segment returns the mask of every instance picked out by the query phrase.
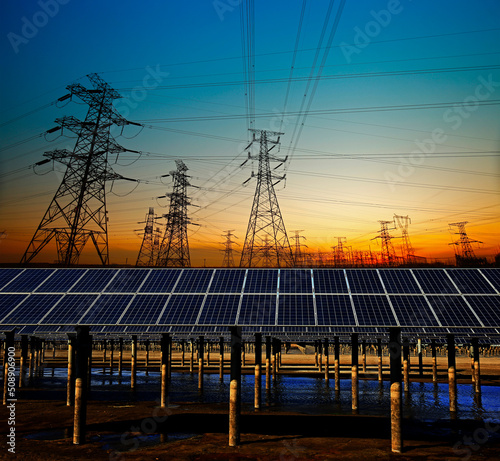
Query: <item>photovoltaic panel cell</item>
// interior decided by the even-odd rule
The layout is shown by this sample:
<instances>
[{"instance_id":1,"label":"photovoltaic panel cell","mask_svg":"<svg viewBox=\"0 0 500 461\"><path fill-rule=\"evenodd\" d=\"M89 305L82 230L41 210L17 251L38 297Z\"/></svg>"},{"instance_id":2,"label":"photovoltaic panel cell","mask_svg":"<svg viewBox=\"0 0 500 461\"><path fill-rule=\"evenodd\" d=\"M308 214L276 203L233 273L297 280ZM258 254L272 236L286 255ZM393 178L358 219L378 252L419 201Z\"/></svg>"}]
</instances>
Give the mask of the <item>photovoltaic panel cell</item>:
<instances>
[{"instance_id":1,"label":"photovoltaic panel cell","mask_svg":"<svg viewBox=\"0 0 500 461\"><path fill-rule=\"evenodd\" d=\"M265 294L263 293L275 294L277 293L278 283L278 274L277 270L253 269L249 269L245 285L244 292L247 293L256 293Z\"/></svg>"},{"instance_id":2,"label":"photovoltaic panel cell","mask_svg":"<svg viewBox=\"0 0 500 461\"><path fill-rule=\"evenodd\" d=\"M494 296L466 296L466 299L485 326L500 328L500 297Z\"/></svg>"},{"instance_id":3,"label":"photovoltaic panel cell","mask_svg":"<svg viewBox=\"0 0 500 461\"><path fill-rule=\"evenodd\" d=\"M121 325L134 324L155 324L160 314L168 299L169 295L165 294L153 294L151 295L137 295L132 302L120 322Z\"/></svg>"},{"instance_id":4,"label":"photovoltaic panel cell","mask_svg":"<svg viewBox=\"0 0 500 461\"><path fill-rule=\"evenodd\" d=\"M13 309L22 301L29 295L25 294L0 294L0 321Z\"/></svg>"},{"instance_id":5,"label":"photovoltaic panel cell","mask_svg":"<svg viewBox=\"0 0 500 461\"><path fill-rule=\"evenodd\" d=\"M384 290L376 271L363 269L350 269L346 271L350 289L352 293L384 293Z\"/></svg>"},{"instance_id":6,"label":"photovoltaic panel cell","mask_svg":"<svg viewBox=\"0 0 500 461\"><path fill-rule=\"evenodd\" d=\"M5 285L0 291L7 292L31 292L37 288L42 282L54 272L54 269L26 269L16 278L9 283Z\"/></svg>"},{"instance_id":7,"label":"photovoltaic panel cell","mask_svg":"<svg viewBox=\"0 0 500 461\"><path fill-rule=\"evenodd\" d=\"M478 271L477 269L447 269L446 271L455 283L462 294L493 294L496 292L493 288Z\"/></svg>"},{"instance_id":8,"label":"photovoltaic panel cell","mask_svg":"<svg viewBox=\"0 0 500 461\"><path fill-rule=\"evenodd\" d=\"M245 295L243 296L238 324L243 325L275 325L276 309L277 295L260 295Z\"/></svg>"},{"instance_id":9,"label":"photovoltaic panel cell","mask_svg":"<svg viewBox=\"0 0 500 461\"><path fill-rule=\"evenodd\" d=\"M238 295L208 295L205 301L198 324L225 325L235 325L236 317L240 296Z\"/></svg>"},{"instance_id":10,"label":"photovoltaic panel cell","mask_svg":"<svg viewBox=\"0 0 500 461\"><path fill-rule=\"evenodd\" d=\"M75 293L81 292L82 293L98 293L104 290L104 289L109 282L115 275L119 269L89 269L86 273L69 291Z\"/></svg>"},{"instance_id":11,"label":"photovoltaic panel cell","mask_svg":"<svg viewBox=\"0 0 500 461\"><path fill-rule=\"evenodd\" d=\"M98 297L98 294L67 294L47 316L42 319L40 323L46 325L75 325L81 317Z\"/></svg>"},{"instance_id":12,"label":"photovoltaic panel cell","mask_svg":"<svg viewBox=\"0 0 500 461\"><path fill-rule=\"evenodd\" d=\"M43 316L47 313L62 296L53 294L48 295L34 294L25 299L15 310L10 312L6 318L2 322L3 324L16 325L33 324L38 323Z\"/></svg>"},{"instance_id":13,"label":"photovoltaic panel cell","mask_svg":"<svg viewBox=\"0 0 500 461\"><path fill-rule=\"evenodd\" d=\"M279 276L279 293L297 293L312 294L312 288L311 271L303 269L281 269Z\"/></svg>"},{"instance_id":14,"label":"photovoltaic panel cell","mask_svg":"<svg viewBox=\"0 0 500 461\"><path fill-rule=\"evenodd\" d=\"M292 295L280 294L278 302L278 325L296 325L300 326L311 325L315 325L314 308L312 295Z\"/></svg>"},{"instance_id":15,"label":"photovoltaic panel cell","mask_svg":"<svg viewBox=\"0 0 500 461\"><path fill-rule=\"evenodd\" d=\"M480 270L488 279L493 285L496 289L496 290L500 292L500 268L483 268L485 269L480 269Z\"/></svg>"},{"instance_id":16,"label":"photovoltaic panel cell","mask_svg":"<svg viewBox=\"0 0 500 461\"><path fill-rule=\"evenodd\" d=\"M358 320L360 326L369 325L392 326L396 326L397 323L392 312L388 301L385 296L374 296L360 295L358 296L353 296L353 301Z\"/></svg>"},{"instance_id":17,"label":"photovoltaic panel cell","mask_svg":"<svg viewBox=\"0 0 500 461\"><path fill-rule=\"evenodd\" d=\"M63 293L69 290L74 283L86 272L86 269L65 269L61 270L59 269L48 279L39 286L36 290L36 292L46 292Z\"/></svg>"},{"instance_id":18,"label":"photovoltaic panel cell","mask_svg":"<svg viewBox=\"0 0 500 461\"><path fill-rule=\"evenodd\" d=\"M209 269L185 269L182 273L174 291L176 293L204 293L207 291L211 278L213 274L213 270Z\"/></svg>"},{"instance_id":19,"label":"photovoltaic panel cell","mask_svg":"<svg viewBox=\"0 0 500 461\"><path fill-rule=\"evenodd\" d=\"M401 326L440 326L425 299L423 296L404 296L392 295L390 298L395 312L399 320Z\"/></svg>"},{"instance_id":20,"label":"photovoltaic panel cell","mask_svg":"<svg viewBox=\"0 0 500 461\"><path fill-rule=\"evenodd\" d=\"M194 325L198 316L204 297L204 295L177 295L173 294L167 304L166 308L158 323L162 325L174 325L179 324Z\"/></svg>"},{"instance_id":21,"label":"photovoltaic panel cell","mask_svg":"<svg viewBox=\"0 0 500 461\"><path fill-rule=\"evenodd\" d=\"M79 323L85 325L91 325L116 324L122 314L134 295L122 294L116 294L110 295L106 294L100 296L87 314L81 319Z\"/></svg>"},{"instance_id":22,"label":"photovoltaic panel cell","mask_svg":"<svg viewBox=\"0 0 500 461\"><path fill-rule=\"evenodd\" d=\"M243 285L246 269L218 269L215 274L214 278L210 286L209 293L241 293Z\"/></svg>"},{"instance_id":23,"label":"photovoltaic panel cell","mask_svg":"<svg viewBox=\"0 0 500 461\"><path fill-rule=\"evenodd\" d=\"M318 320L318 325L330 325L334 326L336 325L340 326L347 325L356 325L356 324L349 295L336 295L330 296L316 295L316 304Z\"/></svg>"},{"instance_id":24,"label":"photovoltaic panel cell","mask_svg":"<svg viewBox=\"0 0 500 461\"><path fill-rule=\"evenodd\" d=\"M13 269L7 268L9 269L0 269L0 291L2 287L15 277L21 273L23 269Z\"/></svg>"},{"instance_id":25,"label":"photovoltaic panel cell","mask_svg":"<svg viewBox=\"0 0 500 461\"><path fill-rule=\"evenodd\" d=\"M433 294L454 294L458 293L456 289L451 281L443 270L435 269L413 269L413 273L416 277L425 294L426 293Z\"/></svg>"},{"instance_id":26,"label":"photovoltaic panel cell","mask_svg":"<svg viewBox=\"0 0 500 461\"><path fill-rule=\"evenodd\" d=\"M340 269L314 269L313 273L315 294L322 293L348 293L347 283L345 278L344 271Z\"/></svg>"},{"instance_id":27,"label":"photovoltaic panel cell","mask_svg":"<svg viewBox=\"0 0 500 461\"><path fill-rule=\"evenodd\" d=\"M108 293L133 293L137 291L144 279L149 273L149 269L122 269L113 279L104 291Z\"/></svg>"},{"instance_id":28,"label":"photovoltaic panel cell","mask_svg":"<svg viewBox=\"0 0 500 461\"><path fill-rule=\"evenodd\" d=\"M142 293L170 293L172 290L181 273L181 269L152 269L149 275L142 286L139 291Z\"/></svg>"},{"instance_id":29,"label":"photovoltaic panel cell","mask_svg":"<svg viewBox=\"0 0 500 461\"><path fill-rule=\"evenodd\" d=\"M429 296L428 300L432 306L435 313L443 326L459 326L466 327L481 326L481 325L461 296Z\"/></svg>"},{"instance_id":30,"label":"photovoltaic panel cell","mask_svg":"<svg viewBox=\"0 0 500 461\"><path fill-rule=\"evenodd\" d=\"M420 294L421 291L410 271L397 269L382 269L378 271L388 293L415 294Z\"/></svg>"}]
</instances>

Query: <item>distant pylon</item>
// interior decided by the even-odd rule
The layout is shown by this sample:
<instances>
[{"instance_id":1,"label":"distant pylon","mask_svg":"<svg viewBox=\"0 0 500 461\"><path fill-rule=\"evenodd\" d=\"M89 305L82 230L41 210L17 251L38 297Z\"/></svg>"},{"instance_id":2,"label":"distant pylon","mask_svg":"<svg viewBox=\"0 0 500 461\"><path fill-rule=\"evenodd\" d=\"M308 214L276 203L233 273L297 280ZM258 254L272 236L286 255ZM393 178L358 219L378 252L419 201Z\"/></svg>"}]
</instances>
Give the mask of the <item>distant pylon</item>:
<instances>
[{"instance_id":1,"label":"distant pylon","mask_svg":"<svg viewBox=\"0 0 500 461\"><path fill-rule=\"evenodd\" d=\"M76 96L90 107L84 122L71 116L55 119L59 126L48 130L48 133L66 129L76 134L77 139L73 152L62 149L57 149L44 154L48 161L57 161L67 166L63 179L24 254L20 263L29 263L51 240L55 239L59 263L67 266L77 264L81 253L86 243L91 239L102 264L106 266L109 262L109 256L105 183L111 180L126 179L112 170L108 163L108 154L116 154L127 150L116 143L110 132L112 126L130 124L113 108L113 101L121 96L96 74L87 75L93 88L88 89L80 84L73 84L66 87L71 93L58 99L62 101Z\"/></svg>"},{"instance_id":2,"label":"distant pylon","mask_svg":"<svg viewBox=\"0 0 500 461\"><path fill-rule=\"evenodd\" d=\"M381 238L381 256L382 264L388 266L396 265L395 264L397 260L395 253L394 248L391 241L394 237L389 233L389 223L394 225L394 221L382 221L382 220L378 222L382 225L381 226L380 234L371 240ZM394 227L390 228L394 230Z\"/></svg>"},{"instance_id":3,"label":"distant pylon","mask_svg":"<svg viewBox=\"0 0 500 461\"><path fill-rule=\"evenodd\" d=\"M136 266L155 266L159 250L159 242L160 228L155 226L156 216L154 212L154 208L150 207L144 222L145 224L143 238L137 259Z\"/></svg>"},{"instance_id":4,"label":"distant pylon","mask_svg":"<svg viewBox=\"0 0 500 461\"><path fill-rule=\"evenodd\" d=\"M277 183L285 178L285 176L277 176L271 172L270 161L285 163L286 159L280 159L271 155L269 151L279 143L279 137L282 133L263 130L251 130L253 134L253 142L259 142L258 168L256 189L253 203L241 256L240 267L256 267L265 263L275 267L292 267L294 263L292 252L274 188ZM269 136L278 136L278 140L270 140ZM250 159L256 158L249 154Z\"/></svg>"},{"instance_id":5,"label":"distant pylon","mask_svg":"<svg viewBox=\"0 0 500 461\"><path fill-rule=\"evenodd\" d=\"M334 256L334 265L337 267L342 267L346 265L347 260L345 252L344 243L346 239L346 237L334 237L337 238L338 242L336 246L332 247Z\"/></svg>"},{"instance_id":6,"label":"distant pylon","mask_svg":"<svg viewBox=\"0 0 500 461\"><path fill-rule=\"evenodd\" d=\"M177 170L169 172L173 179L173 192L165 195L170 198L170 203L169 212L163 216L167 219L165 231L160 247L156 265L160 267L191 267L187 231L187 226L191 223L188 217L187 208L191 204L187 192L187 187L192 185L188 181L189 176L185 173L188 169L182 160L176 160Z\"/></svg>"},{"instance_id":7,"label":"distant pylon","mask_svg":"<svg viewBox=\"0 0 500 461\"><path fill-rule=\"evenodd\" d=\"M305 237L300 235L300 232L303 232L303 230L296 230L294 231L295 235L291 238L295 239L294 249L295 247L294 256L294 263L295 267L300 267L304 265L304 259L301 248L305 246L307 249L307 245L301 243L301 239L307 240L306 239Z\"/></svg>"},{"instance_id":8,"label":"distant pylon","mask_svg":"<svg viewBox=\"0 0 500 461\"><path fill-rule=\"evenodd\" d=\"M401 229L402 235L403 258L405 263L414 263L416 260L415 253L410 240L408 230L409 224L411 224L411 218L408 216L402 216L394 214L394 221L397 226Z\"/></svg>"},{"instance_id":9,"label":"distant pylon","mask_svg":"<svg viewBox=\"0 0 500 461\"><path fill-rule=\"evenodd\" d=\"M472 243L484 243L477 240L471 240L467 235L465 228L465 225L469 223L466 220L465 222L449 223L450 229L451 231L453 227L458 227L458 232L454 232L459 235L459 239L456 241L449 244L451 245L455 245L455 253L457 258L461 258L465 260L470 260L475 258L475 254L472 248Z\"/></svg>"},{"instance_id":10,"label":"distant pylon","mask_svg":"<svg viewBox=\"0 0 500 461\"><path fill-rule=\"evenodd\" d=\"M223 236L227 238L223 243L225 247L224 250L219 250L224 252L224 256L223 260L222 267L234 267L235 265L234 261L232 244L235 243L231 238L232 237L238 238L233 234L232 235L232 230L228 230Z\"/></svg>"}]
</instances>

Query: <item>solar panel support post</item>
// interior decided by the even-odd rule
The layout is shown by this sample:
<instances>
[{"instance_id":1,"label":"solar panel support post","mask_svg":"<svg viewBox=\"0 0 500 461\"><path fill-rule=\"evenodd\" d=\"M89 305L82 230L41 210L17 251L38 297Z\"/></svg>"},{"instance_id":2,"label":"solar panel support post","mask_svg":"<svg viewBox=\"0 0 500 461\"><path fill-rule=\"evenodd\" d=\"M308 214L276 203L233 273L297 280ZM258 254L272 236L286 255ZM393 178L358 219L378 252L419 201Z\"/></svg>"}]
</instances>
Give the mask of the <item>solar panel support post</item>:
<instances>
[{"instance_id":1,"label":"solar panel support post","mask_svg":"<svg viewBox=\"0 0 500 461\"><path fill-rule=\"evenodd\" d=\"M209 366L210 366L210 358L211 344L208 340L207 342L206 347L207 352L206 359L206 365Z\"/></svg>"},{"instance_id":2,"label":"solar panel support post","mask_svg":"<svg viewBox=\"0 0 500 461\"><path fill-rule=\"evenodd\" d=\"M418 361L419 365L419 375L422 379L423 375L423 364L422 345L422 340L419 338L418 337L417 344Z\"/></svg>"},{"instance_id":3,"label":"solar panel support post","mask_svg":"<svg viewBox=\"0 0 500 461\"><path fill-rule=\"evenodd\" d=\"M241 357L242 361L242 366L244 367L246 364L246 352L245 347L246 345L244 341L242 341L241 348L242 353Z\"/></svg>"},{"instance_id":4,"label":"solar panel support post","mask_svg":"<svg viewBox=\"0 0 500 461\"><path fill-rule=\"evenodd\" d=\"M279 369L279 359L278 355L279 353L279 339L275 338L273 338L272 345L272 364L273 378L275 379L277 373Z\"/></svg>"},{"instance_id":5,"label":"solar panel support post","mask_svg":"<svg viewBox=\"0 0 500 461\"><path fill-rule=\"evenodd\" d=\"M25 383L25 379L26 365L28 357L28 339L27 335L21 335L21 349L19 373L19 388L23 387Z\"/></svg>"},{"instance_id":6,"label":"solar panel support post","mask_svg":"<svg viewBox=\"0 0 500 461\"><path fill-rule=\"evenodd\" d=\"M363 373L366 373L366 340L363 340L362 343L362 369Z\"/></svg>"},{"instance_id":7,"label":"solar panel support post","mask_svg":"<svg viewBox=\"0 0 500 461\"><path fill-rule=\"evenodd\" d=\"M192 374L194 371L194 348L195 346L193 341L191 338L190 343L190 373Z\"/></svg>"},{"instance_id":8,"label":"solar panel support post","mask_svg":"<svg viewBox=\"0 0 500 461\"><path fill-rule=\"evenodd\" d=\"M75 362L75 383L74 414L73 444L77 445L85 443L87 403L89 364L89 358L91 355L91 350L92 338L89 334L89 326L78 326L76 329L76 337L74 342Z\"/></svg>"},{"instance_id":9,"label":"solar panel support post","mask_svg":"<svg viewBox=\"0 0 500 461\"><path fill-rule=\"evenodd\" d=\"M203 336L199 336L198 351L198 390L201 392L203 389L203 383L204 361L204 338Z\"/></svg>"},{"instance_id":10,"label":"solar panel support post","mask_svg":"<svg viewBox=\"0 0 500 461\"><path fill-rule=\"evenodd\" d=\"M241 401L241 339L242 331L241 327L234 326L230 327L231 335L231 359L230 382L229 424L229 446L233 447L239 445L240 441L240 423Z\"/></svg>"},{"instance_id":11,"label":"solar panel support post","mask_svg":"<svg viewBox=\"0 0 500 461\"><path fill-rule=\"evenodd\" d=\"M474 366L473 371L473 375L474 389L476 394L481 394L480 371L480 358L478 340L477 338L472 338L473 358Z\"/></svg>"},{"instance_id":12,"label":"solar panel support post","mask_svg":"<svg viewBox=\"0 0 500 461\"><path fill-rule=\"evenodd\" d=\"M131 346L131 389L135 391L136 385L136 380L137 358L137 335L132 335Z\"/></svg>"},{"instance_id":13,"label":"solar panel support post","mask_svg":"<svg viewBox=\"0 0 500 461\"><path fill-rule=\"evenodd\" d=\"M102 347L103 353L102 357L103 367L103 372L107 361L107 341L108 340L104 339L102 341Z\"/></svg>"},{"instance_id":14,"label":"solar panel support post","mask_svg":"<svg viewBox=\"0 0 500 461\"><path fill-rule=\"evenodd\" d=\"M318 364L319 372L321 373L323 370L323 349L321 340L318 340L317 342L318 354Z\"/></svg>"},{"instance_id":15,"label":"solar panel support post","mask_svg":"<svg viewBox=\"0 0 500 461\"><path fill-rule=\"evenodd\" d=\"M318 341L316 340L314 341L315 357L315 366L317 367L319 363L318 360Z\"/></svg>"},{"instance_id":16,"label":"solar panel support post","mask_svg":"<svg viewBox=\"0 0 500 461\"><path fill-rule=\"evenodd\" d=\"M74 344L75 344L75 334L68 334L68 352L67 361L68 365L67 376L67 406L71 406L74 404L75 386L74 362L75 358Z\"/></svg>"},{"instance_id":17,"label":"solar panel support post","mask_svg":"<svg viewBox=\"0 0 500 461\"><path fill-rule=\"evenodd\" d=\"M325 364L325 381L328 382L329 380L329 342L328 338L325 338L324 340L324 344Z\"/></svg>"},{"instance_id":18,"label":"solar panel support post","mask_svg":"<svg viewBox=\"0 0 500 461\"><path fill-rule=\"evenodd\" d=\"M145 359L146 375L148 374L149 360L149 350L150 342L149 340L145 340L144 345L145 343Z\"/></svg>"},{"instance_id":19,"label":"solar panel support post","mask_svg":"<svg viewBox=\"0 0 500 461\"><path fill-rule=\"evenodd\" d=\"M181 347L181 366L184 367L185 363L185 341L183 340L180 341Z\"/></svg>"},{"instance_id":20,"label":"solar panel support post","mask_svg":"<svg viewBox=\"0 0 500 461\"><path fill-rule=\"evenodd\" d=\"M404 387L404 391L407 392L409 391L409 343L408 338L404 338L403 341L403 375Z\"/></svg>"},{"instance_id":21,"label":"solar panel support post","mask_svg":"<svg viewBox=\"0 0 500 461\"><path fill-rule=\"evenodd\" d=\"M435 339L431 339L431 346L432 366L432 380L434 384L437 384L437 361L436 348L436 344Z\"/></svg>"},{"instance_id":22,"label":"solar panel support post","mask_svg":"<svg viewBox=\"0 0 500 461\"><path fill-rule=\"evenodd\" d=\"M262 353L262 337L261 333L255 333L255 347L254 351L255 357L255 391L254 406L255 410L259 410L261 406L261 375Z\"/></svg>"},{"instance_id":23,"label":"solar panel support post","mask_svg":"<svg viewBox=\"0 0 500 461\"><path fill-rule=\"evenodd\" d=\"M29 364L28 377L30 384L32 380L33 379L35 359L35 338L31 335L29 342Z\"/></svg>"},{"instance_id":24,"label":"solar panel support post","mask_svg":"<svg viewBox=\"0 0 500 461\"><path fill-rule=\"evenodd\" d=\"M52 358L55 359L56 357L56 343L57 345L56 341L52 341Z\"/></svg>"},{"instance_id":25,"label":"solar panel support post","mask_svg":"<svg viewBox=\"0 0 500 461\"><path fill-rule=\"evenodd\" d=\"M338 337L334 337L334 356L335 378L335 389L336 391L340 391L340 344L339 339Z\"/></svg>"},{"instance_id":26,"label":"solar panel support post","mask_svg":"<svg viewBox=\"0 0 500 461\"><path fill-rule=\"evenodd\" d=\"M113 373L114 359L114 339L110 339L110 360L109 358L110 375L114 374Z\"/></svg>"},{"instance_id":27,"label":"solar panel support post","mask_svg":"<svg viewBox=\"0 0 500 461\"><path fill-rule=\"evenodd\" d=\"M123 338L119 338L119 342L118 359L118 373L120 377L122 376L123 360Z\"/></svg>"},{"instance_id":28,"label":"solar panel support post","mask_svg":"<svg viewBox=\"0 0 500 461\"><path fill-rule=\"evenodd\" d=\"M456 363L455 342L453 334L448 334L447 337L448 366L449 397L450 407L450 413L452 418L456 418L457 408L457 396L456 373Z\"/></svg>"},{"instance_id":29,"label":"solar panel support post","mask_svg":"<svg viewBox=\"0 0 500 461\"><path fill-rule=\"evenodd\" d=\"M390 377L391 385L390 389L391 409L391 451L397 453L402 453L403 444L401 427L402 415L402 399L401 376L401 358L402 354L401 339L401 331L400 327L391 327L389 330L389 343L390 365Z\"/></svg>"},{"instance_id":30,"label":"solar panel support post","mask_svg":"<svg viewBox=\"0 0 500 461\"><path fill-rule=\"evenodd\" d=\"M160 401L160 405L162 409L168 407L169 372L168 372L171 365L170 362L170 349L171 345L170 338L168 333L163 333L161 337L161 341L160 345L161 349L161 382Z\"/></svg>"},{"instance_id":31,"label":"solar panel support post","mask_svg":"<svg viewBox=\"0 0 500 461\"><path fill-rule=\"evenodd\" d=\"M13 331L5 332L4 353L4 358L3 363L4 371L3 375L4 380L3 397L3 405L7 405L9 399L8 398L9 392L8 390L10 386L9 385L8 372L9 374L9 361L8 359L9 355L9 351L14 351L14 340L15 330L11 330Z\"/></svg>"},{"instance_id":32,"label":"solar panel support post","mask_svg":"<svg viewBox=\"0 0 500 461\"><path fill-rule=\"evenodd\" d=\"M358 385L358 355L359 351L358 338L358 333L353 333L351 338L352 350L351 367L352 389L352 409L353 413L357 413L358 411L359 392Z\"/></svg>"},{"instance_id":33,"label":"solar panel support post","mask_svg":"<svg viewBox=\"0 0 500 461\"><path fill-rule=\"evenodd\" d=\"M222 335L219 339L219 378L221 382L223 381L224 371L224 338Z\"/></svg>"},{"instance_id":34,"label":"solar panel support post","mask_svg":"<svg viewBox=\"0 0 500 461\"><path fill-rule=\"evenodd\" d=\"M271 337L267 335L266 340L266 390L270 390L271 384Z\"/></svg>"},{"instance_id":35,"label":"solar panel support post","mask_svg":"<svg viewBox=\"0 0 500 461\"><path fill-rule=\"evenodd\" d=\"M88 349L87 366L88 373L87 374L87 391L90 391L91 385L91 376L92 368L93 350L93 346L92 337L90 334L88 337L89 345Z\"/></svg>"},{"instance_id":36,"label":"solar panel support post","mask_svg":"<svg viewBox=\"0 0 500 461\"><path fill-rule=\"evenodd\" d=\"M378 337L377 342L377 346L378 366L378 381L382 383L383 381L383 374L382 369L383 365L382 350L382 339Z\"/></svg>"}]
</instances>

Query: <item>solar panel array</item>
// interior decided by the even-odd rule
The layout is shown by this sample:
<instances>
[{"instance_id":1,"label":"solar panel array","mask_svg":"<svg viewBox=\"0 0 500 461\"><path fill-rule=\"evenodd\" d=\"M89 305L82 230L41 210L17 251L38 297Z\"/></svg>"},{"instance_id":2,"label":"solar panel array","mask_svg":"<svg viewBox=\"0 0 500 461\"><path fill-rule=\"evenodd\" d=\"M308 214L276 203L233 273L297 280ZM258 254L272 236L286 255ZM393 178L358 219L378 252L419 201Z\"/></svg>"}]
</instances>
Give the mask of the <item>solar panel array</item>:
<instances>
[{"instance_id":1,"label":"solar panel array","mask_svg":"<svg viewBox=\"0 0 500 461\"><path fill-rule=\"evenodd\" d=\"M500 338L500 269L254 269L149 269L85 268L63 269L56 268L30 269L0 269L0 330L17 329L27 333L72 331L75 325L90 325L92 331L105 333L122 332L195 332L216 333L224 331L231 325L242 325L247 332L277 332L295 335L310 333L347 334L351 332L370 334L386 333L389 326L401 326L403 331L419 334L439 334L454 333Z\"/></svg>"}]
</instances>

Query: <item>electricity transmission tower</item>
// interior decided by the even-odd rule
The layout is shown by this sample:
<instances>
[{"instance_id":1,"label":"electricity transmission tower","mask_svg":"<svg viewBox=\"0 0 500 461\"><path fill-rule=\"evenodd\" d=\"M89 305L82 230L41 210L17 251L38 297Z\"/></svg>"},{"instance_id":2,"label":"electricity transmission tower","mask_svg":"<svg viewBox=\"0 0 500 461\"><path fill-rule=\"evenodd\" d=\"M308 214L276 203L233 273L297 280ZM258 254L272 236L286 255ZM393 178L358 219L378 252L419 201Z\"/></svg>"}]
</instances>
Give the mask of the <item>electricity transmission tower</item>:
<instances>
[{"instance_id":1,"label":"electricity transmission tower","mask_svg":"<svg viewBox=\"0 0 500 461\"><path fill-rule=\"evenodd\" d=\"M109 258L105 183L110 180L129 179L115 173L108 164L108 154L117 154L124 151L135 152L124 148L117 144L110 132L111 126L131 124L114 110L113 101L121 96L95 73L87 76L93 87L89 89L79 84L68 85L69 94L58 99L62 101L75 96L90 106L85 120L81 121L71 116L55 119L59 126L46 132L50 133L60 130L69 130L78 136L73 152L63 149L57 149L44 154L47 159L42 162L57 161L67 166L63 179L40 223L22 258L20 263L29 263L51 240L55 239L59 263L67 266L77 264L81 253L86 243L91 240L103 265L109 264Z\"/></svg>"},{"instance_id":2,"label":"electricity transmission tower","mask_svg":"<svg viewBox=\"0 0 500 461\"><path fill-rule=\"evenodd\" d=\"M379 235L371 240L381 238L381 258L382 264L386 266L390 266L395 265L397 260L394 248L391 241L394 237L389 233L389 224L394 224L394 221L382 221L382 220L378 222L381 224L381 229ZM390 228L394 230L394 227Z\"/></svg>"},{"instance_id":3,"label":"electricity transmission tower","mask_svg":"<svg viewBox=\"0 0 500 461\"><path fill-rule=\"evenodd\" d=\"M191 204L190 199L187 195L187 187L192 185L188 181L189 176L185 173L188 169L182 160L176 160L177 170L169 172L173 179L173 192L166 195L165 197L170 197L170 201L169 212L163 216L167 219L165 231L160 247L156 265L160 267L191 267L187 231L187 226L191 223L188 217L187 208Z\"/></svg>"},{"instance_id":4,"label":"electricity transmission tower","mask_svg":"<svg viewBox=\"0 0 500 461\"><path fill-rule=\"evenodd\" d=\"M153 266L155 265L159 249L160 227L155 227L156 216L154 212L154 208L150 207L144 221L139 223L145 223L143 238L137 259L136 266Z\"/></svg>"},{"instance_id":5,"label":"electricity transmission tower","mask_svg":"<svg viewBox=\"0 0 500 461\"><path fill-rule=\"evenodd\" d=\"M474 243L484 243L477 240L473 240L468 237L465 229L465 225L469 223L466 220L465 222L449 223L450 229L452 231L454 226L459 231L454 233L460 236L457 241L450 243L450 245L455 245L455 252L457 264L461 265L465 265L481 259L476 257L471 244Z\"/></svg>"},{"instance_id":6,"label":"electricity transmission tower","mask_svg":"<svg viewBox=\"0 0 500 461\"><path fill-rule=\"evenodd\" d=\"M259 142L259 152L258 157L253 157L249 154L250 159L258 159L258 168L256 189L248 226L240 260L240 267L256 267L264 263L276 267L293 267L294 259L274 188L277 183L283 180L285 176L278 176L272 173L270 166L270 161L281 162L274 170L287 160L281 159L269 154L271 150L279 143L279 137L282 133L263 130L249 130L254 133L251 145L255 142ZM278 140L270 140L271 136L278 136Z\"/></svg>"},{"instance_id":7,"label":"electricity transmission tower","mask_svg":"<svg viewBox=\"0 0 500 461\"><path fill-rule=\"evenodd\" d=\"M232 230L228 230L223 236L227 238L223 243L225 247L224 250L219 250L224 252L224 256L223 260L222 267L234 267L235 265L234 261L232 243L237 243L230 239L233 237L237 238L233 233L232 235Z\"/></svg>"},{"instance_id":8,"label":"electricity transmission tower","mask_svg":"<svg viewBox=\"0 0 500 461\"><path fill-rule=\"evenodd\" d=\"M332 247L334 255L334 265L337 267L341 267L346 265L347 260L344 245L345 240L346 242L346 237L334 237L338 239L338 243L336 246Z\"/></svg>"},{"instance_id":9,"label":"electricity transmission tower","mask_svg":"<svg viewBox=\"0 0 500 461\"><path fill-rule=\"evenodd\" d=\"M304 256L301 249L302 247L306 247L307 249L307 245L301 243L301 239L302 239L306 240L307 239L299 234L304 230L296 230L293 232L296 234L292 237L295 241L294 248L295 248L294 255L294 263L295 267L301 267L304 263Z\"/></svg>"},{"instance_id":10,"label":"electricity transmission tower","mask_svg":"<svg viewBox=\"0 0 500 461\"><path fill-rule=\"evenodd\" d=\"M410 241L408 230L409 224L411 224L411 218L408 216L401 216L394 214L394 221L397 227L401 228L402 236L403 258L405 263L410 264L416 262L415 252Z\"/></svg>"}]
</instances>

